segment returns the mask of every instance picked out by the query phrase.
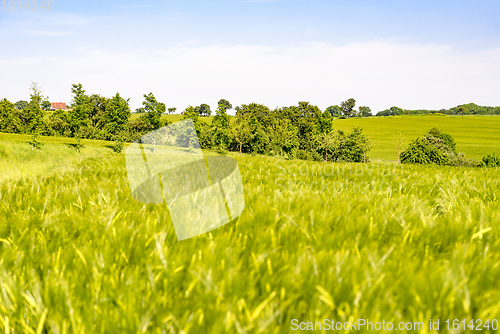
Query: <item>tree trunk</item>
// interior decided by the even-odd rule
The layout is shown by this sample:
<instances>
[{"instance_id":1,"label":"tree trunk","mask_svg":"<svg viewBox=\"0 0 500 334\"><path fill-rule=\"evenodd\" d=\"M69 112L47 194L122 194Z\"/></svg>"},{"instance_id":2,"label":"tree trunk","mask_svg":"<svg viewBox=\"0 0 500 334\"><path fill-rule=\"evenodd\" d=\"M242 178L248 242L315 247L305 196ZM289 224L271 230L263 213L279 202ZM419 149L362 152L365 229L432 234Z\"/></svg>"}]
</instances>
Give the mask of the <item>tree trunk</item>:
<instances>
[{"instance_id":1,"label":"tree trunk","mask_svg":"<svg viewBox=\"0 0 500 334\"><path fill-rule=\"evenodd\" d=\"M221 140L220 145L221 143L220 147L222 151L222 145L223 139L221 135Z\"/></svg>"},{"instance_id":2,"label":"tree trunk","mask_svg":"<svg viewBox=\"0 0 500 334\"><path fill-rule=\"evenodd\" d=\"M240 156L242 153L242 142L240 142Z\"/></svg>"},{"instance_id":3,"label":"tree trunk","mask_svg":"<svg viewBox=\"0 0 500 334\"><path fill-rule=\"evenodd\" d=\"M283 156L283 151L282 147L280 147L281 151L281 158L280 156L281 160Z\"/></svg>"}]
</instances>

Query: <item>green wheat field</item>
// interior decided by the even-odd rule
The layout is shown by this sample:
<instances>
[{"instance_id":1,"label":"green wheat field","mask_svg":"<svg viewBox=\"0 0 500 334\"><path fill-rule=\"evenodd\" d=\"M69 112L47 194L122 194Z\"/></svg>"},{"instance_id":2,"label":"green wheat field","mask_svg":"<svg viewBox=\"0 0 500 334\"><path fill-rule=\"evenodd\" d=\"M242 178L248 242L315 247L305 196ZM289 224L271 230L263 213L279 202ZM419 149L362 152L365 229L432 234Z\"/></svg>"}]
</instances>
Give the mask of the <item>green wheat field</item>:
<instances>
[{"instance_id":1,"label":"green wheat field","mask_svg":"<svg viewBox=\"0 0 500 334\"><path fill-rule=\"evenodd\" d=\"M231 154L238 162L244 185L246 208L238 219L208 233L178 243L166 205L138 203L133 199L128 186L124 154L113 153L111 142L84 141L85 147L80 154L72 146L74 138L41 137L42 150L32 151L29 145L30 136L0 134L0 333L292 333L291 320L311 322L327 319L344 322L359 319L392 322L424 322L422 333L436 332L428 328L429 319L443 322L447 320L500 320L500 170L489 168L462 168L397 164L393 144L395 135L400 131L410 140L423 135L435 125L455 138L458 150L477 160L489 153L500 153L500 117L462 117L417 116L413 117L334 120L334 130L361 126L374 142L370 164L338 164L288 160L271 157Z\"/></svg>"}]
</instances>

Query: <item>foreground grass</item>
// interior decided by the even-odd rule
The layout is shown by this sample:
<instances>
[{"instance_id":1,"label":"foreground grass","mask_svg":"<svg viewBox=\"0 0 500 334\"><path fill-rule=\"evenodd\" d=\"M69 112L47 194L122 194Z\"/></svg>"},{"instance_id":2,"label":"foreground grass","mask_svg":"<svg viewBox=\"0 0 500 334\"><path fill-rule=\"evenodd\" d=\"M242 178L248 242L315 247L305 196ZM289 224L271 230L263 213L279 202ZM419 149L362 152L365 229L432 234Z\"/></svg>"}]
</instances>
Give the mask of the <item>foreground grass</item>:
<instances>
[{"instance_id":1,"label":"foreground grass","mask_svg":"<svg viewBox=\"0 0 500 334\"><path fill-rule=\"evenodd\" d=\"M140 204L132 199L127 182L123 155L108 153L108 148L97 145L87 155L75 160L70 152L61 158L68 167L64 173L57 169L28 178L10 179L0 183L0 332L21 333L289 333L292 319L307 321L363 319L428 323L429 319L496 319L500 317L499 267L500 171L496 169L475 169L385 164L353 165L317 163L235 155L242 173L247 207L238 219L210 233L178 243L165 205ZM14 150L10 160L24 159L24 155L17 156ZM37 165L51 164L51 159L42 159Z\"/></svg>"}]
</instances>

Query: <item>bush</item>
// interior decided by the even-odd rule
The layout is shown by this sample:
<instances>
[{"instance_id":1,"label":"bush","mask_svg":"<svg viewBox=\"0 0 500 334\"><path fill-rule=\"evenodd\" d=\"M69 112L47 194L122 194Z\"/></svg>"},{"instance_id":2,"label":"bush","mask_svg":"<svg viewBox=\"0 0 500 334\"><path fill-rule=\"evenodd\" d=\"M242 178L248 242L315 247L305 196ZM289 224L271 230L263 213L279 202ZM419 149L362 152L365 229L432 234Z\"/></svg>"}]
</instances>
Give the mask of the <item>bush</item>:
<instances>
[{"instance_id":1,"label":"bush","mask_svg":"<svg viewBox=\"0 0 500 334\"><path fill-rule=\"evenodd\" d=\"M400 154L400 161L403 163L428 164L447 165L454 165L473 164L472 160L468 162L464 155L457 156L456 151L456 145L454 139L449 135L436 128L432 128L426 136L418 138L411 142L408 148Z\"/></svg>"},{"instance_id":2,"label":"bush","mask_svg":"<svg viewBox=\"0 0 500 334\"><path fill-rule=\"evenodd\" d=\"M460 152L455 157L450 160L449 165L451 166L472 167L479 167L483 164L479 161L474 159L470 159L466 158L464 153Z\"/></svg>"},{"instance_id":3,"label":"bush","mask_svg":"<svg viewBox=\"0 0 500 334\"><path fill-rule=\"evenodd\" d=\"M456 144L454 140L450 134L444 133L439 129L435 127L429 131L429 135L439 138L443 140L445 145L452 149L453 152L456 153Z\"/></svg>"},{"instance_id":4,"label":"bush","mask_svg":"<svg viewBox=\"0 0 500 334\"><path fill-rule=\"evenodd\" d=\"M500 167L500 157L496 156L496 154L492 153L494 154L490 154L484 157L483 158L481 164L484 167Z\"/></svg>"},{"instance_id":5,"label":"bush","mask_svg":"<svg viewBox=\"0 0 500 334\"><path fill-rule=\"evenodd\" d=\"M366 155L371 149L372 144L368 137L362 134L362 129L358 127L353 129L352 133L346 134L342 131L338 131L334 138L336 143L333 151L332 158L333 162L367 162L370 160Z\"/></svg>"},{"instance_id":6,"label":"bush","mask_svg":"<svg viewBox=\"0 0 500 334\"><path fill-rule=\"evenodd\" d=\"M418 138L411 142L408 148L400 154L400 159L401 163L428 164L447 165L450 161L449 157L439 144L431 140L427 137Z\"/></svg>"},{"instance_id":7,"label":"bush","mask_svg":"<svg viewBox=\"0 0 500 334\"><path fill-rule=\"evenodd\" d=\"M123 137L120 136L116 141L113 147L113 151L116 153L121 153L123 151L124 143Z\"/></svg>"}]
</instances>

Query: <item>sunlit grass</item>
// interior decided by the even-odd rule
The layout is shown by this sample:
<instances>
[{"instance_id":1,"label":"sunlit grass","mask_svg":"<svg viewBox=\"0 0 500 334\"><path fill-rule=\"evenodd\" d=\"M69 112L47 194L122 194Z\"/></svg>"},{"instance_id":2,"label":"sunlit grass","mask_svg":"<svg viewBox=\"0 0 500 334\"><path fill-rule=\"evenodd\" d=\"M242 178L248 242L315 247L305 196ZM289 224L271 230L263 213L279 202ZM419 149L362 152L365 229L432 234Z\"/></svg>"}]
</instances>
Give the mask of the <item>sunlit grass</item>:
<instances>
[{"instance_id":1,"label":"sunlit grass","mask_svg":"<svg viewBox=\"0 0 500 334\"><path fill-rule=\"evenodd\" d=\"M497 319L500 315L499 269L500 170L422 166L402 166L390 163L345 165L281 160L267 157L232 154L238 161L244 184L246 209L238 219L210 233L178 243L165 205L142 204L133 200L127 182L124 156L96 143L79 154L67 145L46 143L41 151L29 152L22 141L7 149L10 161L0 157L1 165L30 159L45 172L18 178L11 176L0 184L0 332L31 333L236 333L289 333L292 318L310 322L327 318L339 321L362 318L374 321L422 321L427 324L430 319ZM64 173L55 166L66 166Z\"/></svg>"}]
</instances>

